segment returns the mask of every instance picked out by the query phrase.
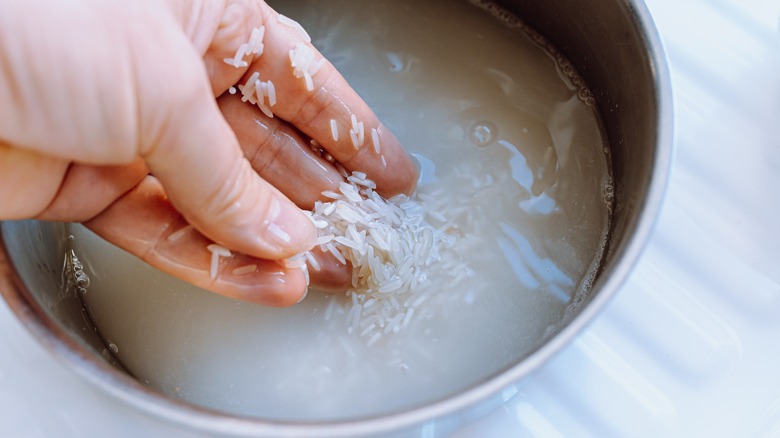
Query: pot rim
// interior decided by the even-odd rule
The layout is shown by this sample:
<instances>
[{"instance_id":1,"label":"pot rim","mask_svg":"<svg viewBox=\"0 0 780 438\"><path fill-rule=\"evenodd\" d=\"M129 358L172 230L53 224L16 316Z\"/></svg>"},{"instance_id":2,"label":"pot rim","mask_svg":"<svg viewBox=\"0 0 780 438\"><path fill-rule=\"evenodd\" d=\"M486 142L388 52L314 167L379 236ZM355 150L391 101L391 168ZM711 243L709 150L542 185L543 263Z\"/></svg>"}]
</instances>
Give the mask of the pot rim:
<instances>
[{"instance_id":1,"label":"pot rim","mask_svg":"<svg viewBox=\"0 0 780 438\"><path fill-rule=\"evenodd\" d=\"M94 353L72 338L65 330L49 319L45 311L34 301L11 263L3 238L0 233L0 294L24 327L56 357L83 378L138 410L197 431L237 436L292 436L309 437L383 434L400 431L459 414L489 400L504 402L517 392L515 385L558 353L586 328L619 290L638 261L654 229L666 190L672 163L674 119L670 76L662 42L644 2L629 0L629 9L638 26L653 74L658 115L654 163L644 203L640 206L636 225L628 233L627 242L615 256L616 262L608 278L600 276L595 285L600 290L564 327L518 363L483 379L458 393L430 403L398 412L367 417L334 421L281 421L235 416L173 399L152 390L96 358Z\"/></svg>"}]
</instances>

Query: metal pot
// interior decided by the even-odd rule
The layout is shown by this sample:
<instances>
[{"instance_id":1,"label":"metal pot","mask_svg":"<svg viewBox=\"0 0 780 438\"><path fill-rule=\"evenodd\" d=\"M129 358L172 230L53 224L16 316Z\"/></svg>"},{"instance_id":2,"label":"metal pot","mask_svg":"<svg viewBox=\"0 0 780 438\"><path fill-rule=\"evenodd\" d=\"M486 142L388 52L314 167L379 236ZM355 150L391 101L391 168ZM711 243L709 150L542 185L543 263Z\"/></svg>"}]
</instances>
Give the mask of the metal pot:
<instances>
[{"instance_id":1,"label":"metal pot","mask_svg":"<svg viewBox=\"0 0 780 438\"><path fill-rule=\"evenodd\" d=\"M592 0L584 3L556 0L537 2L526 0L496 2L520 17L551 41L564 56L569 59L589 85L600 112L611 148L615 186L613 226L604 263L591 291L554 336L519 362L452 397L407 411L347 422L293 423L234 417L169 398L135 381L108 355L100 354L107 348L96 330L84 330L90 319L78 298L63 293L62 256L66 251L63 225L30 221L0 223L0 292L19 319L51 353L97 386L147 412L203 432L248 436L401 435L417 431L448 432L489 411L515 393L525 377L540 366L576 336L599 312L620 287L640 255L660 208L670 165L672 136L672 108L669 78L661 44L645 5L639 0Z\"/></svg>"}]
</instances>

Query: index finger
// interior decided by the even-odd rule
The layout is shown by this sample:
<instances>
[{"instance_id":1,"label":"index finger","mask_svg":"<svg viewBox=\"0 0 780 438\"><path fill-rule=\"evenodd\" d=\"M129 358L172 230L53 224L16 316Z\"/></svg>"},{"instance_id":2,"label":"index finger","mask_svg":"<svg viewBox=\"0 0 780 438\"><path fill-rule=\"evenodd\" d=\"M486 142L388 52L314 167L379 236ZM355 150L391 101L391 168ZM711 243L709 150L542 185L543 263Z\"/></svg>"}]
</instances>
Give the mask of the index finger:
<instances>
[{"instance_id":1,"label":"index finger","mask_svg":"<svg viewBox=\"0 0 780 438\"><path fill-rule=\"evenodd\" d=\"M417 176L416 168L398 140L381 122L376 115L335 68L311 43L305 31L294 21L279 14L263 3L261 13L264 29L263 54L252 61L239 84L244 99L257 101L276 116L288 121L305 134L315 140L348 170L360 170L377 184L377 191L387 197L402 193L411 193L415 188Z\"/></svg>"}]
</instances>

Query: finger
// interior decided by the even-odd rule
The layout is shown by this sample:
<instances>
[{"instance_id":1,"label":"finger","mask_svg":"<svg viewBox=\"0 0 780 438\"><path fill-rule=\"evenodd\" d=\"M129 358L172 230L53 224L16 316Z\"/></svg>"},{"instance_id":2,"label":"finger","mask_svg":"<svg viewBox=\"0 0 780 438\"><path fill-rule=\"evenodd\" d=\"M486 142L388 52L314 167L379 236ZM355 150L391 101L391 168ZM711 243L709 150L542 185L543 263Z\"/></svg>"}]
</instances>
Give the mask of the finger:
<instances>
[{"instance_id":1,"label":"finger","mask_svg":"<svg viewBox=\"0 0 780 438\"><path fill-rule=\"evenodd\" d=\"M215 279L211 277L212 252L206 248L213 242L188 225L184 219L169 203L159 182L151 175L93 219L84 223L88 228L108 241L137 256L156 268L197 286L229 297L271 306L283 307L292 305L299 301L306 287L304 276L300 270L284 268L280 263L237 254L230 257L219 257Z\"/></svg>"},{"instance_id":2,"label":"finger","mask_svg":"<svg viewBox=\"0 0 780 438\"><path fill-rule=\"evenodd\" d=\"M133 164L126 166L96 166L77 164L72 164L65 175L58 193L49 205L37 218L41 220L82 222L95 216L128 191L141 182L148 173L145 163L141 159L137 159Z\"/></svg>"},{"instance_id":3,"label":"finger","mask_svg":"<svg viewBox=\"0 0 780 438\"><path fill-rule=\"evenodd\" d=\"M379 192L387 197L400 193L409 193L414 190L417 176L416 168L395 136L381 123L373 112L329 62L325 61L315 74L313 66L324 58L305 38L302 32L293 26L281 23L276 12L262 3L262 24L265 31L263 54L252 61L240 82L241 86L255 86L247 82L256 71L260 74L259 81L272 81L277 99L275 105L266 102L275 115L289 122L308 136L316 140L349 170L361 170L377 183ZM296 77L290 61L290 50L302 55L309 50L314 58L310 69L311 73L311 91L307 85L306 77ZM353 115L358 123L362 123L362 142L353 143L350 132L353 128ZM335 125L335 136L331 129L331 119ZM374 131L378 141L374 144Z\"/></svg>"},{"instance_id":4,"label":"finger","mask_svg":"<svg viewBox=\"0 0 780 438\"><path fill-rule=\"evenodd\" d=\"M352 267L348 264L344 264L340 262L331 254L323 251L319 248L315 248L311 252L315 259L315 263L308 262L308 268L312 286L324 291L343 291L351 287L352 275Z\"/></svg>"},{"instance_id":5,"label":"finger","mask_svg":"<svg viewBox=\"0 0 780 438\"><path fill-rule=\"evenodd\" d=\"M146 97L142 132L146 135L141 153L151 171L164 185L172 203L192 225L211 239L227 247L259 258L274 259L284 258L306 251L311 247L315 233L311 223L294 204L257 175L244 157L234 134L220 113L209 86L202 62L192 47L184 44L175 48L180 66L185 66L170 78L151 77L152 72L139 71L141 83L170 82L173 86L164 88L152 87L161 94Z\"/></svg>"},{"instance_id":6,"label":"finger","mask_svg":"<svg viewBox=\"0 0 780 438\"><path fill-rule=\"evenodd\" d=\"M15 148L0 142L0 219L22 219L36 216L41 212L52 202L58 191L69 165L68 161L42 154L35 151Z\"/></svg>"},{"instance_id":7,"label":"finger","mask_svg":"<svg viewBox=\"0 0 780 438\"><path fill-rule=\"evenodd\" d=\"M256 0L233 0L228 2L220 18L213 36L210 42L200 43L194 40L203 34L201 24L192 33L193 44L198 47L204 44L207 48L203 57L212 88L213 95L218 97L239 81L251 61L257 54L252 52L249 47L237 54L239 47L251 41L252 31L258 27L262 21L260 14L261 10ZM231 62L236 62L232 66Z\"/></svg>"},{"instance_id":8,"label":"finger","mask_svg":"<svg viewBox=\"0 0 780 438\"><path fill-rule=\"evenodd\" d=\"M241 101L240 96L224 95L217 100L222 113L236 134L245 156L259 175L272 184L301 208L312 209L315 201L324 199L321 194L325 190L335 191L344 179L332 164L312 151L308 140L304 139L299 132L277 118L269 119L255 106L251 106Z\"/></svg>"}]
</instances>

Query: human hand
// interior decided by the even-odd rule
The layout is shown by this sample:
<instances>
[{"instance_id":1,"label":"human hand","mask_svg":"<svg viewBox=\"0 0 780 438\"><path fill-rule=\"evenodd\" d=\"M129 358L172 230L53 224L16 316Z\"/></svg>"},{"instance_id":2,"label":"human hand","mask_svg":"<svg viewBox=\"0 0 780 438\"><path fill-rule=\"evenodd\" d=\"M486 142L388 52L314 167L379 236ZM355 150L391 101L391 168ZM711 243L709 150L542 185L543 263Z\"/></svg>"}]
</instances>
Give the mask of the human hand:
<instances>
[{"instance_id":1,"label":"human hand","mask_svg":"<svg viewBox=\"0 0 780 438\"><path fill-rule=\"evenodd\" d=\"M311 47L297 30L279 22L275 12L261 1L164 1L104 2L97 0L39 2L0 0L0 149L0 217L82 221L101 236L163 270L199 286L232 297L280 306L296 303L305 289L302 273L273 261L310 249L314 234L310 223L287 196L301 207L310 207L321 191L334 189L342 179L332 164L312 153L307 139L314 139L349 170L363 170L378 183L379 191L387 196L413 190L416 171L398 142L327 61L313 78L314 92L308 91L304 80L294 77L287 52L298 43ZM225 90L243 82L256 70L263 81L272 80L279 96L272 120ZM382 156L367 145L356 151L347 136L352 113L368 127L376 127L381 138ZM247 67L237 68L225 63L260 25L265 25L264 52L260 57L246 56ZM215 280L209 274L211 254L205 247L213 241L243 254L224 261ZM314 282L338 284L346 278L343 268L332 263ZM337 120L342 136L334 142L329 120ZM255 265L255 271L236 274L235 269Z\"/></svg>"}]
</instances>

